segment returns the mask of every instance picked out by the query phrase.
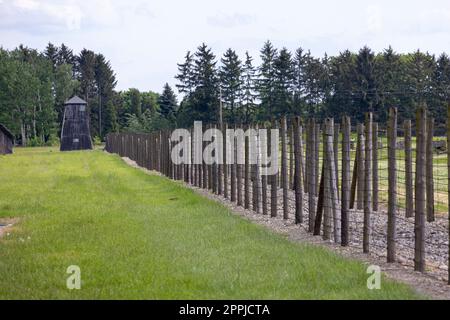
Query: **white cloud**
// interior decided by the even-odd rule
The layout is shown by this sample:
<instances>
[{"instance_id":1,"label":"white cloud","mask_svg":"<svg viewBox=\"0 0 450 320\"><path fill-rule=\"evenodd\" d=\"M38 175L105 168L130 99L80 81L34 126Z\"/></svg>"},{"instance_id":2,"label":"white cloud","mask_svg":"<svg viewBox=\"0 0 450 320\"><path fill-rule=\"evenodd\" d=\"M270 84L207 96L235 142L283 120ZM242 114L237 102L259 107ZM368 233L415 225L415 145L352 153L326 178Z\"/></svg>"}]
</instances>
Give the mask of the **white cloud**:
<instances>
[{"instance_id":1,"label":"white cloud","mask_svg":"<svg viewBox=\"0 0 450 320\"><path fill-rule=\"evenodd\" d=\"M285 46L292 51L300 46L311 50L314 55L321 55L325 52L332 55L349 48L356 51L366 44L377 52L391 44L396 51L405 52L419 48L437 54L450 48L450 2L446 0L433 0L426 4L418 0L372 0L368 3L358 0L337 1L333 0L300 1L288 0L227 0L226 8L223 3L209 0L65 0L0 0L0 47L13 48L22 43L43 50L49 41L57 44L64 43L78 52L85 47L102 53L109 59L118 76L118 89L136 87L143 90L161 90L163 83L175 84L173 77L177 72L176 62L181 62L187 50L195 50L198 45L204 42L211 46L218 58L230 47L235 49L241 56L248 50L258 64L259 51L264 41L270 38L277 47Z\"/></svg>"},{"instance_id":2,"label":"white cloud","mask_svg":"<svg viewBox=\"0 0 450 320\"><path fill-rule=\"evenodd\" d=\"M213 26L218 27L230 28L234 27L248 25L254 21L254 17L248 14L232 13L234 14L217 13L216 15L207 17L207 23Z\"/></svg>"},{"instance_id":3,"label":"white cloud","mask_svg":"<svg viewBox=\"0 0 450 320\"><path fill-rule=\"evenodd\" d=\"M54 4L42 4L42 12L50 17L55 19L64 23L64 24L68 30L77 30L81 28L81 23L83 14L81 9L79 6L71 4L58 5Z\"/></svg>"},{"instance_id":4,"label":"white cloud","mask_svg":"<svg viewBox=\"0 0 450 320\"><path fill-rule=\"evenodd\" d=\"M372 5L368 7L367 8L367 25L369 32L371 32L375 33L381 31L383 26L381 10L379 6Z\"/></svg>"},{"instance_id":5,"label":"white cloud","mask_svg":"<svg viewBox=\"0 0 450 320\"><path fill-rule=\"evenodd\" d=\"M38 8L39 7L39 3L37 1L33 0L15 0L13 4L19 8L29 10L34 10Z\"/></svg>"},{"instance_id":6,"label":"white cloud","mask_svg":"<svg viewBox=\"0 0 450 320\"><path fill-rule=\"evenodd\" d=\"M446 9L431 9L421 13L419 20L420 21L419 26L421 32L433 33L446 32L450 32L450 10Z\"/></svg>"}]
</instances>

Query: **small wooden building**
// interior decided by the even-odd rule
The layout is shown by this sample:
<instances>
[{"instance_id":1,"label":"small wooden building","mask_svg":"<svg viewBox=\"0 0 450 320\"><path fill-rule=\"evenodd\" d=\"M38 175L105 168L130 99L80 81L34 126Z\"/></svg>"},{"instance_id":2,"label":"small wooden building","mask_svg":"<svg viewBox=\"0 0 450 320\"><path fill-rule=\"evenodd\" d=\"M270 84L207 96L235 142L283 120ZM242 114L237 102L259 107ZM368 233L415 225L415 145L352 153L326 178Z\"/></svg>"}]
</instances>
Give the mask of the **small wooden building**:
<instances>
[{"instance_id":1,"label":"small wooden building","mask_svg":"<svg viewBox=\"0 0 450 320\"><path fill-rule=\"evenodd\" d=\"M75 96L67 101L66 100L61 135L61 145L60 150L63 151L79 150L92 149L93 147L90 132L90 125L89 116L87 108L87 102L76 96Z\"/></svg>"},{"instance_id":2,"label":"small wooden building","mask_svg":"<svg viewBox=\"0 0 450 320\"><path fill-rule=\"evenodd\" d=\"M4 125L0 124L0 155L11 154L13 153L14 140L14 136Z\"/></svg>"}]
</instances>

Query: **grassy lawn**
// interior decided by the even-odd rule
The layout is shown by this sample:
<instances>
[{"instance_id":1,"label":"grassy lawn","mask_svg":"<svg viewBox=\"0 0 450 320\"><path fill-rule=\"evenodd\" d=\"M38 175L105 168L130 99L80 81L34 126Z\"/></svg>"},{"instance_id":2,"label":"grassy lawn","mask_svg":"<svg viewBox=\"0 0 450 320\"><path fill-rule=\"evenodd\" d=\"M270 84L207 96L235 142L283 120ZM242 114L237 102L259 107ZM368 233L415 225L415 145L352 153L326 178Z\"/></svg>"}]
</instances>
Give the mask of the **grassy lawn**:
<instances>
[{"instance_id":1,"label":"grassy lawn","mask_svg":"<svg viewBox=\"0 0 450 320\"><path fill-rule=\"evenodd\" d=\"M116 156L108 155L100 151L62 153L50 148L18 149L13 156L0 156L0 218L17 218L18 222L10 234L0 239L0 299L187 299L388 299L419 298L416 294L405 285L383 280L381 290L368 290L366 286L367 275L363 264L342 258L325 249L293 243L282 237L232 214L224 207L162 177L147 175L139 170L128 167ZM71 265L77 265L81 268L82 290L67 290L66 285L66 268Z\"/></svg>"}]
</instances>

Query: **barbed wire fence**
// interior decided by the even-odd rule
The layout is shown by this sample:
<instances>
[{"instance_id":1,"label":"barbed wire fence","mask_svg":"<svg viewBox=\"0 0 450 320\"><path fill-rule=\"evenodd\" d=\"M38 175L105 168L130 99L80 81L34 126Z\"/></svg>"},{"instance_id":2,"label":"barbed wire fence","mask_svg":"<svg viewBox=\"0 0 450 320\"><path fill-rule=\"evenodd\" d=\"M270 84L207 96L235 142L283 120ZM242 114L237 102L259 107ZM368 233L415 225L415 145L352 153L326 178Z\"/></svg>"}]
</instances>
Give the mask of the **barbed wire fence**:
<instances>
[{"instance_id":1,"label":"barbed wire fence","mask_svg":"<svg viewBox=\"0 0 450 320\"><path fill-rule=\"evenodd\" d=\"M171 131L163 130L149 134L111 133L106 137L106 151L134 160L139 166L159 172L172 179L182 181L196 187L205 189L255 213L301 225L305 230L328 241L342 245L359 248L365 253L384 258L388 262L397 262L441 279L446 279L450 285L449 258L450 247L449 233L450 163L449 158L450 126L447 127L447 137L435 134L434 119L429 116L426 107L419 107L415 119L407 119L402 124L397 123L397 109L390 108L387 124L375 123L371 113L366 113L364 123L352 123L348 116L338 119L327 118L321 123L313 119L283 118L268 125L264 123L231 126L226 124L203 126L198 133L201 137L207 129L214 129L210 138L199 146L194 143L195 128L188 128L191 138L184 142L192 148L185 155L190 161L175 165L170 158L175 142L171 140ZM223 163L206 163L201 155L219 138L223 138L223 147L214 149L212 153L215 158L223 158ZM227 128L246 131L253 130L254 135L247 135L242 141L225 133ZM279 170L271 175L265 175L267 157L278 160ZM278 144L278 154L272 155L272 147ZM263 129L279 129L278 136L270 130Z\"/></svg>"}]
</instances>

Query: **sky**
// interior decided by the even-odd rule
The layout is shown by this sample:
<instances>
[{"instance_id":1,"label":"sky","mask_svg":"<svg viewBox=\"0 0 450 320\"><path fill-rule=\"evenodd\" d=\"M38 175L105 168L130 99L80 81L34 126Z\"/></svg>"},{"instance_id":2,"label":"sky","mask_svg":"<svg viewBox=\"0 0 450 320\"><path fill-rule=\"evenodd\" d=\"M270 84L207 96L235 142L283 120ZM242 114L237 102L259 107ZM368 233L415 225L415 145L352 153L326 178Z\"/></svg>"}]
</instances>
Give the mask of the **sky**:
<instances>
[{"instance_id":1,"label":"sky","mask_svg":"<svg viewBox=\"0 0 450 320\"><path fill-rule=\"evenodd\" d=\"M398 52L409 52L419 49L438 55L443 52L450 52L450 0L419 1L415 0L376 0L372 1L350 0L318 0L312 1L290 0L231 0L223 1L191 0L187 1L159 0L146 1L140 0L0 0L0 46L11 50L21 44L43 51L49 41L57 45L64 43L77 53L85 48L104 54L110 62L117 75L118 82L116 90L125 90L132 87L144 91L150 90L160 92L165 82L173 86L176 84L177 63L182 62L187 50L194 51L203 41L211 47L218 58L230 47L236 50L242 58L247 50L255 59L255 63L259 63L259 51L266 40L271 40L276 47L285 47L293 51L299 47L310 50L314 56L334 55L346 49L356 51L366 45L378 52L391 45Z\"/></svg>"}]
</instances>

